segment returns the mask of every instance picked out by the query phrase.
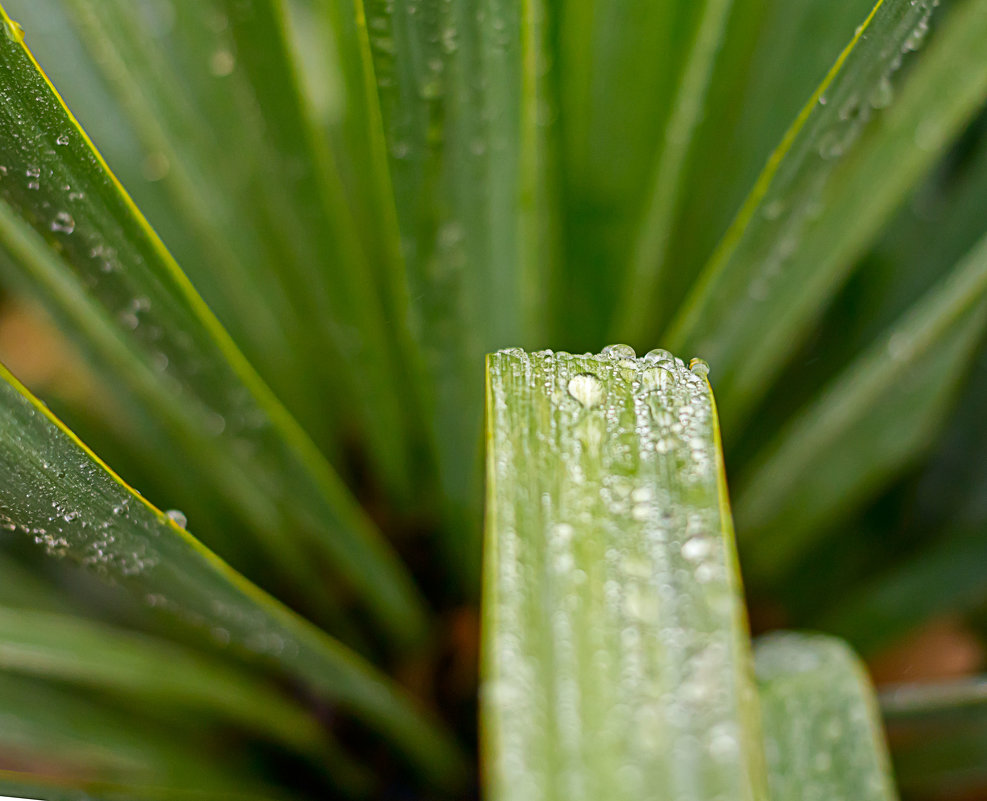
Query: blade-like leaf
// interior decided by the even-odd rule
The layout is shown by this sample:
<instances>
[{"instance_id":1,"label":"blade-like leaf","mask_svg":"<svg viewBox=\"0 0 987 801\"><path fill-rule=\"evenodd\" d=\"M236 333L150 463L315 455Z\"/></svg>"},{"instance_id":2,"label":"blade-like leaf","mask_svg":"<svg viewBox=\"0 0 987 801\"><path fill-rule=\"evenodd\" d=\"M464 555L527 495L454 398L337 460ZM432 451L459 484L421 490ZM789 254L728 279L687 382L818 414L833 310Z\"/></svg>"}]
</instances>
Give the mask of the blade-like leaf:
<instances>
[{"instance_id":1,"label":"blade-like leaf","mask_svg":"<svg viewBox=\"0 0 987 801\"><path fill-rule=\"evenodd\" d=\"M696 129L701 119L716 55L721 45L733 0L706 0L701 4L693 40L683 61L682 72L672 100L672 105L651 184L645 197L642 220L635 236L635 244L616 317L615 336L621 340L642 341L652 332L654 317L668 311L661 308L655 309L656 295L668 271L668 248L681 197Z\"/></svg>"},{"instance_id":2,"label":"blade-like leaf","mask_svg":"<svg viewBox=\"0 0 987 801\"><path fill-rule=\"evenodd\" d=\"M757 676L760 693L766 754L772 801L826 801L843 798L859 801L892 801L897 798L875 697L863 666L845 644L834 638L788 632L769 635L759 640L755 650Z\"/></svg>"},{"instance_id":3,"label":"blade-like leaf","mask_svg":"<svg viewBox=\"0 0 987 801\"><path fill-rule=\"evenodd\" d=\"M688 138L671 141L671 106L678 96L676 126L680 132L688 128L694 109L689 104L702 105L702 99L686 95L684 65L688 59L694 76L705 68L704 53L697 36L701 19L715 17L722 3L678 3L673 0L563 0L553 18L558 30L556 50L559 103L559 141L561 148L564 215L564 255L553 290L557 301L552 311L558 319L557 335L570 348L601 340L613 323L608 317L620 298L640 220L656 171L669 173L670 152L688 146Z\"/></svg>"},{"instance_id":4,"label":"blade-like leaf","mask_svg":"<svg viewBox=\"0 0 987 801\"><path fill-rule=\"evenodd\" d=\"M453 564L471 588L479 574L478 516L474 517L479 490L482 407L480 356L485 352L509 344L532 341L546 322L538 307L551 263L551 229L544 144L552 108L546 90L544 42L547 33L542 2L482 2L430 0L408 4L372 0L358 2L357 24L366 50L373 58L367 76L376 82L369 103L372 122L379 119L387 152L373 155L386 163L410 293L415 300L410 321L419 341L432 388L428 425L438 458L441 488L451 521L445 539Z\"/></svg>"},{"instance_id":5,"label":"blade-like leaf","mask_svg":"<svg viewBox=\"0 0 987 801\"><path fill-rule=\"evenodd\" d=\"M0 605L7 607L52 611L65 611L65 607L51 587L41 578L35 575L5 553L0 550Z\"/></svg>"},{"instance_id":6,"label":"blade-like leaf","mask_svg":"<svg viewBox=\"0 0 987 801\"><path fill-rule=\"evenodd\" d=\"M25 48L17 28L3 12L6 36L0 37L0 85L5 101L0 119L0 158L6 172L0 186L0 242L11 258L2 260L22 286L39 294L58 321L84 341L94 362L116 387L126 388L152 445L185 462L182 467L240 511L243 524L297 582L308 582L309 593L326 593L319 563L310 553L333 564L353 591L399 640L420 635L424 625L423 608L407 574L309 440L242 357L107 168Z\"/></svg>"},{"instance_id":7,"label":"blade-like leaf","mask_svg":"<svg viewBox=\"0 0 987 801\"><path fill-rule=\"evenodd\" d=\"M665 313L654 317L649 334L654 337L669 320L731 222L766 161L813 90L819 85L857 27L874 5L873 0L845 0L839 4L777 0L734 0L727 32L716 61L703 120L696 133L687 179L688 186L672 236L668 258L675 268L666 271L653 307Z\"/></svg>"},{"instance_id":8,"label":"blade-like leaf","mask_svg":"<svg viewBox=\"0 0 987 801\"><path fill-rule=\"evenodd\" d=\"M987 323L987 237L948 276L854 362L770 443L739 490L736 509L746 543L745 565L757 575L776 579L822 531L821 525L866 499L926 447L942 418Z\"/></svg>"},{"instance_id":9,"label":"blade-like leaf","mask_svg":"<svg viewBox=\"0 0 987 801\"><path fill-rule=\"evenodd\" d=\"M0 670L51 679L109 691L147 704L179 706L199 716L206 714L227 718L262 735L267 734L301 750L325 741L316 721L265 683L226 663L169 642L128 632L74 616L0 607Z\"/></svg>"},{"instance_id":10,"label":"blade-like leaf","mask_svg":"<svg viewBox=\"0 0 987 801\"><path fill-rule=\"evenodd\" d=\"M987 90L987 64L971 55L987 29L987 14L978 2L959 3L946 18L890 108L880 116L861 142L856 142L873 105L885 105L892 90L888 75L900 61L901 52L917 47L932 3L885 0L879 4L778 148L727 236L669 331L668 341L700 351L723 371L721 398L726 421L739 420L762 393L846 275L853 263L911 188L980 105Z\"/></svg>"},{"instance_id":11,"label":"blade-like leaf","mask_svg":"<svg viewBox=\"0 0 987 801\"><path fill-rule=\"evenodd\" d=\"M344 420L358 419L380 476L393 487L407 488L413 472L407 468L406 405L398 402L403 370L387 331L379 298L345 200L341 180L328 150L317 139L315 115L300 84L300 67L286 37L286 20L282 3L263 0L246 4L211 0L177 6L170 26L153 21L155 16L129 2L69 0L81 35L129 113L149 151L170 165L162 180L172 193L173 204L183 217L181 229L202 240L183 266L239 342L321 443Z\"/></svg>"},{"instance_id":12,"label":"blade-like leaf","mask_svg":"<svg viewBox=\"0 0 987 801\"><path fill-rule=\"evenodd\" d=\"M229 19L238 58L250 80L256 100L266 119L266 140L270 151L265 189L284 194L284 205L293 204L295 215L279 214L277 223L295 222L285 233L288 243L301 243L293 287L309 334L318 333L339 351L348 370L347 382L340 382L330 373L328 383L352 384L354 391L343 396L343 411L361 420L372 454L390 486L403 486L406 495L414 479L404 425L417 417L404 388L410 376L398 347L404 342L402 336L391 336L395 324L384 313L372 270L362 249L343 190L342 180L331 153L321 138L311 109L307 108L296 73L299 69L287 38L284 0L221 0L219 5Z\"/></svg>"},{"instance_id":13,"label":"blade-like leaf","mask_svg":"<svg viewBox=\"0 0 987 801\"><path fill-rule=\"evenodd\" d=\"M490 801L532 799L766 798L749 651L713 402L703 363L691 371L662 351L635 360L627 346L615 346L601 356L503 351L488 357L488 492L482 680L483 753Z\"/></svg>"},{"instance_id":14,"label":"blade-like leaf","mask_svg":"<svg viewBox=\"0 0 987 801\"><path fill-rule=\"evenodd\" d=\"M419 767L439 782L449 781L459 770L458 752L442 731L391 683L353 653L260 591L215 556L168 517L131 490L4 370L0 390L0 471L5 477L0 500L0 517L7 528L29 534L55 557L67 557L130 589L147 603L171 613L190 624L205 627L242 654L273 662L272 666L305 682L315 691L388 736Z\"/></svg>"},{"instance_id":15,"label":"blade-like leaf","mask_svg":"<svg viewBox=\"0 0 987 801\"><path fill-rule=\"evenodd\" d=\"M6 764L36 764L41 756L50 763L52 772L72 777L79 784L97 780L153 785L157 784L178 789L211 789L220 797L251 795L254 787L264 796L263 787L256 777L246 772L244 763L227 754L225 759L217 759L215 744L205 737L187 730L179 737L141 717L100 703L98 699L87 698L46 685L0 673L0 707L3 711L3 725L0 729L0 746L3 750Z\"/></svg>"},{"instance_id":16,"label":"blade-like leaf","mask_svg":"<svg viewBox=\"0 0 987 801\"><path fill-rule=\"evenodd\" d=\"M248 109L249 94L220 14L210 2L178 5L164 15L130 3L89 3L84 0L8 1L10 15L25 25L35 51L55 83L81 115L82 126L91 134L141 208L168 243L192 281L267 381L280 389L284 400L320 442L326 442L326 398L312 398L321 381L293 382L292 376L313 373L312 342L306 342L283 284L285 272L268 267L288 254L262 213L273 200L272 193L253 189L267 163L255 126L242 120L257 120L256 111Z\"/></svg>"}]
</instances>

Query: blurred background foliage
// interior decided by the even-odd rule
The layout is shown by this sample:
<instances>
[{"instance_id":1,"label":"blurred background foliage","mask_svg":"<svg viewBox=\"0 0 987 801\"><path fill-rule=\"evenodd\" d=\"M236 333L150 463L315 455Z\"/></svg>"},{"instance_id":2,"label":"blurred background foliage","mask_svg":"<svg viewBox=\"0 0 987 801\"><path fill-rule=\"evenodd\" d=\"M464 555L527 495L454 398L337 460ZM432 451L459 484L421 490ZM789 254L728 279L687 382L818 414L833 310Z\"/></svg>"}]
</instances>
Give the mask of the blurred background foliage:
<instances>
[{"instance_id":1,"label":"blurred background foliage","mask_svg":"<svg viewBox=\"0 0 987 801\"><path fill-rule=\"evenodd\" d=\"M953 297L942 282L964 263L975 274L987 232L987 53L975 35L984 25L983 0L945 0L905 38L904 52L883 53L881 76L850 75L870 92L839 109L852 134L835 145L817 131L809 142L825 178L793 198L801 217L763 200L747 230L770 238L768 251L744 239L729 263L734 279L702 294L722 241L771 154L813 94L872 7L870 0L834 4L819 0L548 0L543 3L369 0L364 5L332 0L3 0L55 87L221 324L340 476L344 526L380 528L427 599L430 635L403 649L395 630L425 626L411 610L406 621L369 627L352 587L374 579L346 574L329 610L247 531L266 526L216 485L111 372L93 370L78 329L61 334L17 269L9 238L1 255L0 360L129 483L161 509L180 509L197 537L243 573L386 668L445 717L468 744L473 736L480 551L483 353L508 346L592 351L613 340L707 357L723 422L728 473L754 630L804 626L847 637L883 683L972 676L984 668L987 607L987 302L983 285L970 278ZM987 707L974 701L942 711L933 699L920 716L888 706L904 791L919 797L976 797L987 782ZM5 607L97 619L104 625L184 641L194 636L20 540L2 538L0 599ZM230 723L195 727L159 701L133 712L148 729L178 727L203 754L243 754L260 783L294 774L292 793L322 793L316 759ZM51 691L100 733L76 733L94 778L127 777L119 717L101 722L93 691L0 674L1 708ZM0 769L59 777L59 755L77 752L29 731L40 701L19 712L21 740L0 732ZM765 290L757 273L777 254L784 277ZM355 723L348 742L373 755L380 746ZM217 763L190 764L191 785ZM219 661L232 661L215 643L197 643ZM319 723L334 721L333 709L314 705ZM162 742L144 751L170 764ZM305 528L301 515L286 514L284 526Z\"/></svg>"}]
</instances>

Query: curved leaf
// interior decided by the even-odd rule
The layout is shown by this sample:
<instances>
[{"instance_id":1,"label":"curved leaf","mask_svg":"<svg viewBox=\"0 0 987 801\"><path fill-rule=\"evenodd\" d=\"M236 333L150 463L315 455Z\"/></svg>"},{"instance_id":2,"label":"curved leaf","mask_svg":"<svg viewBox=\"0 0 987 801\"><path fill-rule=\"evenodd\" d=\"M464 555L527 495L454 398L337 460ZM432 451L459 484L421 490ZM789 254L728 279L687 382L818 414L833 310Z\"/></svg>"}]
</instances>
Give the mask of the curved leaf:
<instances>
[{"instance_id":1,"label":"curved leaf","mask_svg":"<svg viewBox=\"0 0 987 801\"><path fill-rule=\"evenodd\" d=\"M0 37L0 87L5 101L0 119L0 162L6 171L0 182L0 242L11 257L5 264L22 286L40 295L61 325L79 334L95 364L119 387L124 387L153 444L186 460L184 466L241 512L241 519L270 555L316 598L327 596L318 560L329 562L397 640L419 637L424 627L424 608L406 572L312 444L243 358L104 164L27 51L13 22L3 15L6 36Z\"/></svg>"},{"instance_id":2,"label":"curved leaf","mask_svg":"<svg viewBox=\"0 0 987 801\"><path fill-rule=\"evenodd\" d=\"M0 432L0 471L5 477L0 500L0 522L33 538L54 557L68 558L127 588L150 605L160 608L195 626L204 627L243 656L260 659L308 684L312 689L386 735L421 769L438 782L452 781L460 770L459 754L447 736L394 685L356 655L249 583L170 519L130 489L4 370L0 367Z\"/></svg>"},{"instance_id":3,"label":"curved leaf","mask_svg":"<svg viewBox=\"0 0 987 801\"><path fill-rule=\"evenodd\" d=\"M715 410L703 363L691 371L662 351L636 360L624 345L600 356L504 351L491 355L488 364L488 494L482 675L483 754L489 799L658 799L671 798L766 799L754 693L749 648L720 453Z\"/></svg>"},{"instance_id":4,"label":"curved leaf","mask_svg":"<svg viewBox=\"0 0 987 801\"><path fill-rule=\"evenodd\" d=\"M772 801L806 801L844 798L862 801L892 801L897 800L876 700L863 666L846 645L831 637L786 632L765 636L756 642L755 655Z\"/></svg>"}]
</instances>

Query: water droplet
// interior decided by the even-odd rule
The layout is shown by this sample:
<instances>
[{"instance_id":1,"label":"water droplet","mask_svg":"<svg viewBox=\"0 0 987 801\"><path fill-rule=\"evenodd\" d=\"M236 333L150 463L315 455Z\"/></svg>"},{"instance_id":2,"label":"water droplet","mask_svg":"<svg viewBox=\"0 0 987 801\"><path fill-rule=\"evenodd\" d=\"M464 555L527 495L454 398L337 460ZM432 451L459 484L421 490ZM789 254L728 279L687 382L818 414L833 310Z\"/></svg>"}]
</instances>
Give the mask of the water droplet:
<instances>
[{"instance_id":1,"label":"water droplet","mask_svg":"<svg viewBox=\"0 0 987 801\"><path fill-rule=\"evenodd\" d=\"M23 42L25 34L24 28L17 22L13 20L4 21L4 30L7 37L12 41L19 43Z\"/></svg>"},{"instance_id":2,"label":"water droplet","mask_svg":"<svg viewBox=\"0 0 987 801\"><path fill-rule=\"evenodd\" d=\"M913 343L907 334L900 332L896 332L889 337L887 344L887 352L890 359L894 361L904 361L908 359L913 355L914 347Z\"/></svg>"},{"instance_id":3,"label":"water droplet","mask_svg":"<svg viewBox=\"0 0 987 801\"><path fill-rule=\"evenodd\" d=\"M765 218L769 220L775 220L779 218L785 209L785 204L783 200L777 199L768 202L764 204L762 212Z\"/></svg>"},{"instance_id":4,"label":"water droplet","mask_svg":"<svg viewBox=\"0 0 987 801\"><path fill-rule=\"evenodd\" d=\"M624 344L612 344L603 348L601 355L615 361L622 359L636 359L636 353L632 346Z\"/></svg>"},{"instance_id":5,"label":"water droplet","mask_svg":"<svg viewBox=\"0 0 987 801\"><path fill-rule=\"evenodd\" d=\"M657 348L647 352L643 357L646 362L652 364L658 364L664 362L674 362L674 357L670 352L661 348Z\"/></svg>"},{"instance_id":6,"label":"water droplet","mask_svg":"<svg viewBox=\"0 0 987 801\"><path fill-rule=\"evenodd\" d=\"M915 51L921 48L924 42L929 29L929 25L928 18L923 18L913 30L904 44L903 50L906 52Z\"/></svg>"},{"instance_id":7,"label":"water droplet","mask_svg":"<svg viewBox=\"0 0 987 801\"><path fill-rule=\"evenodd\" d=\"M691 562L696 562L700 561L710 554L712 548L712 544L710 540L703 536L697 536L689 539L684 542L681 548L681 553L684 558Z\"/></svg>"},{"instance_id":8,"label":"water droplet","mask_svg":"<svg viewBox=\"0 0 987 801\"><path fill-rule=\"evenodd\" d=\"M67 234L72 234L75 229L75 222L72 216L66 212L62 211L57 213L55 218L50 224L50 228L53 232L57 232Z\"/></svg>"},{"instance_id":9,"label":"water droplet","mask_svg":"<svg viewBox=\"0 0 987 801\"><path fill-rule=\"evenodd\" d=\"M601 403L605 394L601 381L595 376L589 373L584 373L575 376L568 381L567 389L570 395L586 408L593 408Z\"/></svg>"},{"instance_id":10,"label":"water droplet","mask_svg":"<svg viewBox=\"0 0 987 801\"><path fill-rule=\"evenodd\" d=\"M236 64L235 56L228 49L219 49L212 54L209 65L211 74L216 77L225 77L229 75L234 71Z\"/></svg>"},{"instance_id":11,"label":"water droplet","mask_svg":"<svg viewBox=\"0 0 987 801\"><path fill-rule=\"evenodd\" d=\"M662 366L656 366L645 369L641 376L641 380L642 388L647 391L659 390L665 392L675 383L675 377L672 371Z\"/></svg>"},{"instance_id":12,"label":"water droplet","mask_svg":"<svg viewBox=\"0 0 987 801\"><path fill-rule=\"evenodd\" d=\"M874 88L869 96L868 101L872 108L877 109L882 109L891 105L894 95L894 88L889 76L884 76Z\"/></svg>"},{"instance_id":13,"label":"water droplet","mask_svg":"<svg viewBox=\"0 0 987 801\"><path fill-rule=\"evenodd\" d=\"M708 377L710 370L708 363L705 360L695 357L690 360L689 368L694 374L704 378Z\"/></svg>"},{"instance_id":14,"label":"water droplet","mask_svg":"<svg viewBox=\"0 0 987 801\"><path fill-rule=\"evenodd\" d=\"M187 519L185 514L179 510L171 509L165 513L170 520L181 529L185 529L187 526Z\"/></svg>"}]
</instances>

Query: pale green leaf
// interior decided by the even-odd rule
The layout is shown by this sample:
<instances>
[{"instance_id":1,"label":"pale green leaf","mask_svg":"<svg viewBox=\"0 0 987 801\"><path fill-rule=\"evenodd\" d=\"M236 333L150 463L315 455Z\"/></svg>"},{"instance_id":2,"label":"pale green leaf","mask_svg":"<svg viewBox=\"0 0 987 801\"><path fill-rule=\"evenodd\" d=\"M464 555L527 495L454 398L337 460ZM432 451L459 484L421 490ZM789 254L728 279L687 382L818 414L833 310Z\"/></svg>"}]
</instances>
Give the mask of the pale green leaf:
<instances>
[{"instance_id":1,"label":"pale green leaf","mask_svg":"<svg viewBox=\"0 0 987 801\"><path fill-rule=\"evenodd\" d=\"M858 801L893 801L897 799L875 695L862 664L843 642L826 636L784 632L765 636L756 643L755 655L772 801L831 801L836 798Z\"/></svg>"},{"instance_id":2,"label":"pale green leaf","mask_svg":"<svg viewBox=\"0 0 987 801\"><path fill-rule=\"evenodd\" d=\"M124 484L4 370L0 389L0 471L6 477L0 502L0 519L7 528L30 536L54 557L70 559L127 588L145 602L193 625L205 628L241 656L256 659L307 684L312 690L375 728L405 752L410 761L438 783L458 779L460 754L441 728L391 682L355 654L250 584L169 518Z\"/></svg>"},{"instance_id":3,"label":"pale green leaf","mask_svg":"<svg viewBox=\"0 0 987 801\"><path fill-rule=\"evenodd\" d=\"M770 155L805 102L826 75L834 60L873 6L873 0L846 0L837 4L810 0L796 3L788 0L734 0L727 33L717 58L702 123L696 132L688 172L688 186L669 246L672 269L666 271L658 296L653 297L654 307L663 313L654 317L649 334L655 337L669 320L724 233Z\"/></svg>"},{"instance_id":4,"label":"pale green leaf","mask_svg":"<svg viewBox=\"0 0 987 801\"><path fill-rule=\"evenodd\" d=\"M672 797L766 799L760 744L749 648L721 459L715 410L704 363L690 370L663 351L638 359L619 345L600 356L503 351L488 357L488 499L483 619L482 702L483 755L489 799L662 799Z\"/></svg>"}]
</instances>

